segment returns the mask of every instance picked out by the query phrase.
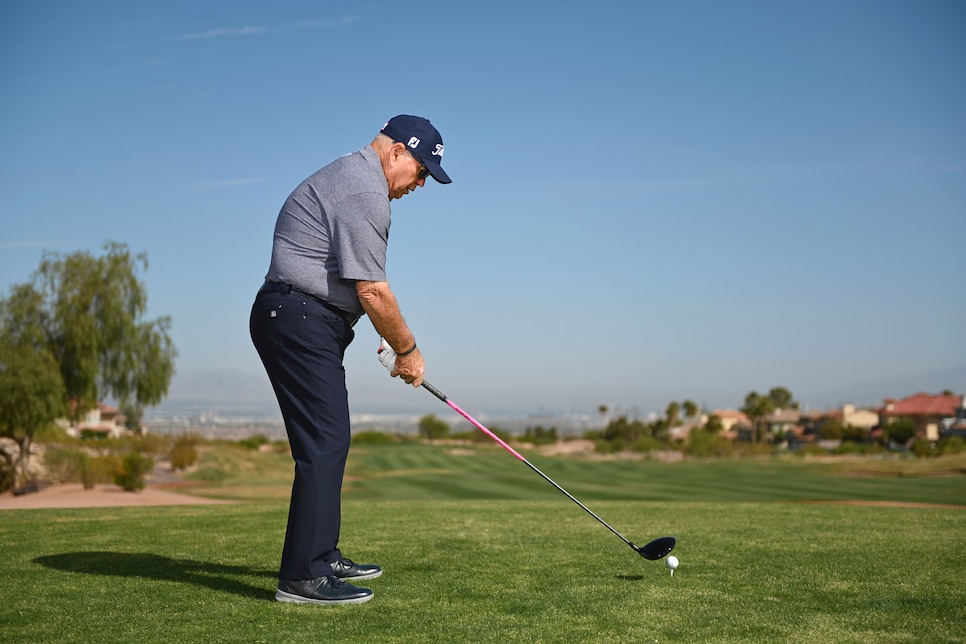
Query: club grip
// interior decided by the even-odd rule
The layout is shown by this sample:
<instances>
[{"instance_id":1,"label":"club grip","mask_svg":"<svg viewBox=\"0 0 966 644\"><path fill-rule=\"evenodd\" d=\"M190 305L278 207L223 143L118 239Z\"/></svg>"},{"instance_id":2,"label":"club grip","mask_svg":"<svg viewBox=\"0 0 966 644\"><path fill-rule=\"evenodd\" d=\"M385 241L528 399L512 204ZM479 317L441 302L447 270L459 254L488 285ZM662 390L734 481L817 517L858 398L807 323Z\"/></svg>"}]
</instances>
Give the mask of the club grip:
<instances>
[{"instance_id":1,"label":"club grip","mask_svg":"<svg viewBox=\"0 0 966 644\"><path fill-rule=\"evenodd\" d=\"M448 399L441 391L431 384L424 379L421 384L426 389L435 396L445 403L446 403Z\"/></svg>"}]
</instances>

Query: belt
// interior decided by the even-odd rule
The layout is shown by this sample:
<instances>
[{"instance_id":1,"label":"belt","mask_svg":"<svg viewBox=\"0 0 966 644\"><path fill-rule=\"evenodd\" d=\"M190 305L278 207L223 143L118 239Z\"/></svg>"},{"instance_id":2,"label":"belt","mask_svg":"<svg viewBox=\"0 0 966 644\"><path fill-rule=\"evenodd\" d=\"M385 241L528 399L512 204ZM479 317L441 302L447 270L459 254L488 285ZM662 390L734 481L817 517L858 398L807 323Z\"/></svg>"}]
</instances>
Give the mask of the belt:
<instances>
[{"instance_id":1,"label":"belt","mask_svg":"<svg viewBox=\"0 0 966 644\"><path fill-rule=\"evenodd\" d=\"M341 317L348 323L350 327L354 326L361 316L356 316L346 312L318 297L294 288L291 285L272 281L265 281L258 292L266 292L277 293L286 295L290 294L294 294L311 299Z\"/></svg>"}]
</instances>

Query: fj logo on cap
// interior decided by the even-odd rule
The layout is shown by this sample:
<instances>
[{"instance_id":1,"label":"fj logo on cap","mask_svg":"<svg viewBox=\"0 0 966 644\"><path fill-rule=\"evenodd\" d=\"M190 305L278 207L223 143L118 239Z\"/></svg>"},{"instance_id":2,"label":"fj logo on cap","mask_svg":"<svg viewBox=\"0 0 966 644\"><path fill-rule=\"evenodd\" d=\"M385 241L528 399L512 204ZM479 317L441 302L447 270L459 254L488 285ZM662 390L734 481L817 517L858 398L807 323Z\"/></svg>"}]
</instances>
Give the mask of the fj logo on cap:
<instances>
[{"instance_id":1,"label":"fj logo on cap","mask_svg":"<svg viewBox=\"0 0 966 644\"><path fill-rule=\"evenodd\" d=\"M433 156L437 156L442 157L444 152L444 146L441 144L437 144L434 151L432 153Z\"/></svg>"},{"instance_id":2,"label":"fj logo on cap","mask_svg":"<svg viewBox=\"0 0 966 644\"><path fill-rule=\"evenodd\" d=\"M417 148L420 143L420 139L414 136L412 137L411 137L407 145L409 147L414 149Z\"/></svg>"}]
</instances>

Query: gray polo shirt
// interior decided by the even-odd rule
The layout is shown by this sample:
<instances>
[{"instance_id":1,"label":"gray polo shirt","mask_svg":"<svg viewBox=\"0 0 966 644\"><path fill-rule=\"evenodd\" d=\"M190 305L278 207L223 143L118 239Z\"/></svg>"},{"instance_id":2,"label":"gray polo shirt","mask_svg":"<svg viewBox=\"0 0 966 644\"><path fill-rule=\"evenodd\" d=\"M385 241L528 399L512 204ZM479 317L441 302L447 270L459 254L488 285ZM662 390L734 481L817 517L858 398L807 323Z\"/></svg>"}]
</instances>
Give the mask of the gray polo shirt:
<instances>
[{"instance_id":1,"label":"gray polo shirt","mask_svg":"<svg viewBox=\"0 0 966 644\"><path fill-rule=\"evenodd\" d=\"M358 151L340 158L311 175L294 190L282 206L275 227L271 263L265 279L290 285L295 289L311 294L353 315L360 315L364 312L355 290L355 280L386 281L386 254L390 223L389 187L378 155L370 145Z\"/></svg>"}]
</instances>

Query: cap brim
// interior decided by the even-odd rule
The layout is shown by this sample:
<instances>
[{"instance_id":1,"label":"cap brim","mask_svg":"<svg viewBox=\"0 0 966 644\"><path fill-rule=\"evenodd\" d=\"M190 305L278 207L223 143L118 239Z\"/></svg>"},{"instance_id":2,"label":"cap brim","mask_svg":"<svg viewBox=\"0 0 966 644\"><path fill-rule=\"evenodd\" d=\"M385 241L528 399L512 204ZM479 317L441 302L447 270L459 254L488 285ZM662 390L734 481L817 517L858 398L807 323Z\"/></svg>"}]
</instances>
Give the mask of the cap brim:
<instances>
[{"instance_id":1,"label":"cap brim","mask_svg":"<svg viewBox=\"0 0 966 644\"><path fill-rule=\"evenodd\" d=\"M452 182L450 178L438 163L424 160L421 159L422 163L429 171L432 177L438 182L442 184L448 184Z\"/></svg>"}]
</instances>

